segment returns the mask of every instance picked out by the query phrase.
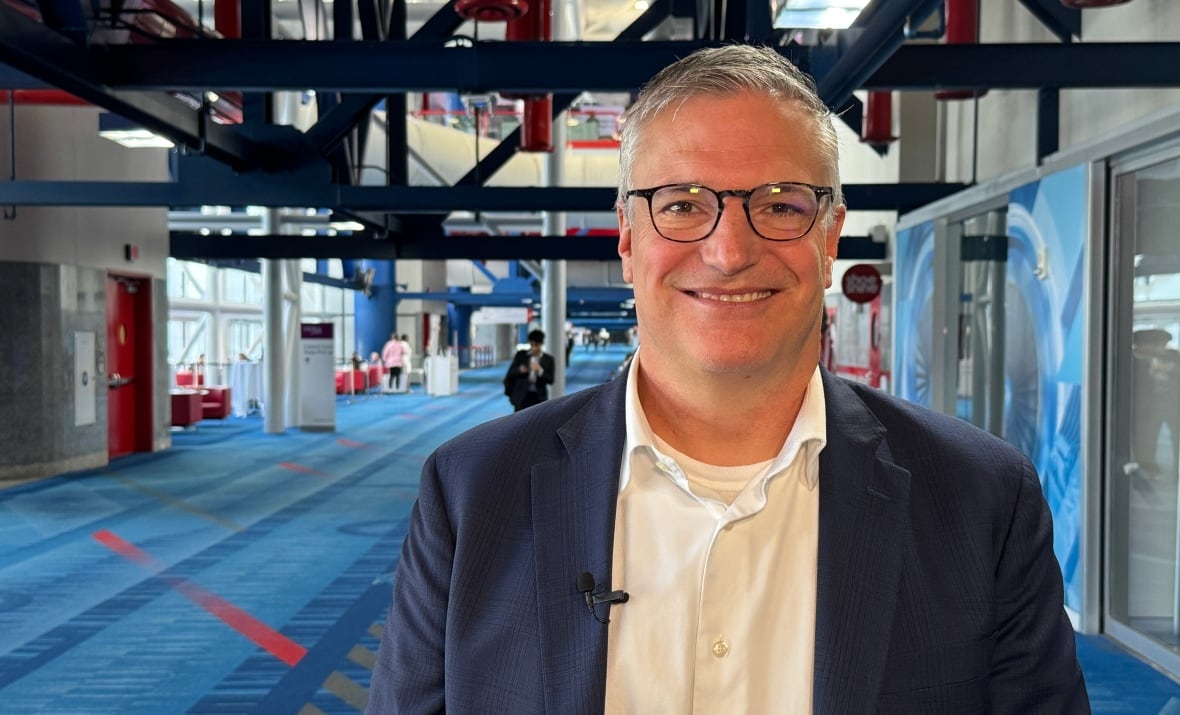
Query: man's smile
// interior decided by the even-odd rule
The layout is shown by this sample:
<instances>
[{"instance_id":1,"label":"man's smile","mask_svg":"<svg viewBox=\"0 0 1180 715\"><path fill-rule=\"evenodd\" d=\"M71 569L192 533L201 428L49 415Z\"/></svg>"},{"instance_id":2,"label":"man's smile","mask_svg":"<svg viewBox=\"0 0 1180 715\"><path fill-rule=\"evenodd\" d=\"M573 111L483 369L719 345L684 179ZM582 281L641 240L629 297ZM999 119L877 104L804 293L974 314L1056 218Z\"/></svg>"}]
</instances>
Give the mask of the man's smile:
<instances>
[{"instance_id":1,"label":"man's smile","mask_svg":"<svg viewBox=\"0 0 1180 715\"><path fill-rule=\"evenodd\" d=\"M763 290L741 293L714 293L702 291L696 291L686 290L685 293L701 299L723 302L751 302L768 298L775 293L769 290Z\"/></svg>"}]
</instances>

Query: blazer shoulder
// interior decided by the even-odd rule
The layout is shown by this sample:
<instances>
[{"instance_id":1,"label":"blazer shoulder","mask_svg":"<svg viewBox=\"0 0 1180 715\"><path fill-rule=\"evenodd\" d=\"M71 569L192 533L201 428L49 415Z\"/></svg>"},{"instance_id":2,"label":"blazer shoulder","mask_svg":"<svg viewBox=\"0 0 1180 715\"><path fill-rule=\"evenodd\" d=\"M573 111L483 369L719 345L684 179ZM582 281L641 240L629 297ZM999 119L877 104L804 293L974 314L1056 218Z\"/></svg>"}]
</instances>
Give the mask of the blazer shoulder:
<instances>
[{"instance_id":1,"label":"blazer shoulder","mask_svg":"<svg viewBox=\"0 0 1180 715\"><path fill-rule=\"evenodd\" d=\"M921 453L938 452L962 456L973 453L983 452L1017 461L1027 459L1016 447L1002 439L958 417L944 414L873 388L855 382L842 380L885 429L891 450L897 458L900 447L902 453L913 450Z\"/></svg>"},{"instance_id":2,"label":"blazer shoulder","mask_svg":"<svg viewBox=\"0 0 1180 715\"><path fill-rule=\"evenodd\" d=\"M842 396L861 402L883 430L883 439L879 449L887 460L910 472L911 498L932 498L943 504L974 513L994 509L1001 520L1028 491L1041 493L1039 477L1030 459L1013 445L959 418L939 413L870 387L854 383L846 383L850 391ZM829 433L829 447L833 447L833 435ZM848 406L841 406L836 411L846 411Z\"/></svg>"},{"instance_id":3,"label":"blazer shoulder","mask_svg":"<svg viewBox=\"0 0 1180 715\"><path fill-rule=\"evenodd\" d=\"M573 421L610 393L610 382L537 404L519 412L503 416L476 426L445 442L437 448L432 456L440 467L454 467L464 465L479 465L486 470L523 468L542 461L559 458L567 451L558 434L559 430Z\"/></svg>"}]
</instances>

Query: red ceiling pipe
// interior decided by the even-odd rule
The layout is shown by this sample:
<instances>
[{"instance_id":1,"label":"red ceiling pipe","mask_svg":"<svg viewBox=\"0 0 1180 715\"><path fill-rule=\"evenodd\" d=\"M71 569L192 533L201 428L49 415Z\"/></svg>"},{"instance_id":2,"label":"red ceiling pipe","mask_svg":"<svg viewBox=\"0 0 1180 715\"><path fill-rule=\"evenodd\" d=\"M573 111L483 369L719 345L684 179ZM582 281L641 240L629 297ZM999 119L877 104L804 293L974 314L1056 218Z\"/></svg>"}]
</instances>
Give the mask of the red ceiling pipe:
<instances>
[{"instance_id":1,"label":"red ceiling pipe","mask_svg":"<svg viewBox=\"0 0 1180 715\"><path fill-rule=\"evenodd\" d=\"M552 94L526 95L511 93L501 93L504 97L524 100L524 109L520 131L520 152L549 152L553 151L552 136ZM552 41L552 0L530 0L529 11L522 17L507 23L504 37L508 41Z\"/></svg>"},{"instance_id":2,"label":"red ceiling pipe","mask_svg":"<svg viewBox=\"0 0 1180 715\"><path fill-rule=\"evenodd\" d=\"M239 0L214 0L214 21L216 30L223 38L237 39L241 38L241 13Z\"/></svg>"},{"instance_id":3,"label":"red ceiling pipe","mask_svg":"<svg viewBox=\"0 0 1180 715\"><path fill-rule=\"evenodd\" d=\"M945 25L944 44L974 44L978 42L978 0L945 0ZM959 100L986 95L986 90L957 89L957 90L937 90L934 95L937 100Z\"/></svg>"},{"instance_id":4,"label":"red ceiling pipe","mask_svg":"<svg viewBox=\"0 0 1180 715\"><path fill-rule=\"evenodd\" d=\"M463 18L477 22L512 21L524 15L528 9L528 4L523 0L459 0L455 3L454 10Z\"/></svg>"},{"instance_id":5,"label":"red ceiling pipe","mask_svg":"<svg viewBox=\"0 0 1180 715\"><path fill-rule=\"evenodd\" d=\"M521 127L520 142L520 150L526 152L549 152L553 151L552 134L552 94L545 94L524 99L524 110Z\"/></svg>"},{"instance_id":6,"label":"red ceiling pipe","mask_svg":"<svg viewBox=\"0 0 1180 715\"><path fill-rule=\"evenodd\" d=\"M898 139L893 134L892 93L888 91L869 91L862 123L861 142L877 148L886 146Z\"/></svg>"},{"instance_id":7,"label":"red ceiling pipe","mask_svg":"<svg viewBox=\"0 0 1180 715\"><path fill-rule=\"evenodd\" d=\"M506 21L505 36L506 41L549 41L551 37L551 0L459 0L455 5L456 12L466 19L477 21ZM520 150L531 152L552 151L552 95L532 95L502 92L501 96L508 99L524 99L524 111L520 131ZM482 132L483 117L477 130Z\"/></svg>"}]
</instances>

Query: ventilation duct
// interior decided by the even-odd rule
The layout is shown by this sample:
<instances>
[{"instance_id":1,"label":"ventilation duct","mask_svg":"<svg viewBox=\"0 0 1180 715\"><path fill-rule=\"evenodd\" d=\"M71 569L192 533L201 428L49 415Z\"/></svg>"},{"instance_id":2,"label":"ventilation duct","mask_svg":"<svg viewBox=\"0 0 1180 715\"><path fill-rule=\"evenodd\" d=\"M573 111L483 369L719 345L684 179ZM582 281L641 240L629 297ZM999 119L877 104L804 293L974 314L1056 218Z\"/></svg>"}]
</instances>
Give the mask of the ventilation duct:
<instances>
[{"instance_id":1,"label":"ventilation duct","mask_svg":"<svg viewBox=\"0 0 1180 715\"><path fill-rule=\"evenodd\" d=\"M978 7L977 0L945 0L945 27L944 44L974 44L978 42ZM986 90L957 89L936 91L934 95L937 100L959 100L986 95Z\"/></svg>"},{"instance_id":2,"label":"ventilation duct","mask_svg":"<svg viewBox=\"0 0 1180 715\"><path fill-rule=\"evenodd\" d=\"M868 93L862 125L861 141L875 148L883 148L897 139L893 131L892 93L888 91L870 91Z\"/></svg>"}]
</instances>

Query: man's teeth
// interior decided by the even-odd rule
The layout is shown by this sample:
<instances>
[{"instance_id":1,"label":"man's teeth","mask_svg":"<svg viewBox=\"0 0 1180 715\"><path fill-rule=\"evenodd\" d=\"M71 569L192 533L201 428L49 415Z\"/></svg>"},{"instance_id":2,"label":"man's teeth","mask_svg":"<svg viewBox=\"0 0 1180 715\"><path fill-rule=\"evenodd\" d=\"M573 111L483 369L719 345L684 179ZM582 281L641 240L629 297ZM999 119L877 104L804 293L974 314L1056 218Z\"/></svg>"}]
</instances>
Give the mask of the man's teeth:
<instances>
[{"instance_id":1,"label":"man's teeth","mask_svg":"<svg viewBox=\"0 0 1180 715\"><path fill-rule=\"evenodd\" d=\"M765 298L771 296L771 291L758 291L758 292L738 294L715 294L699 292L697 294L700 298L725 302L749 302Z\"/></svg>"}]
</instances>

